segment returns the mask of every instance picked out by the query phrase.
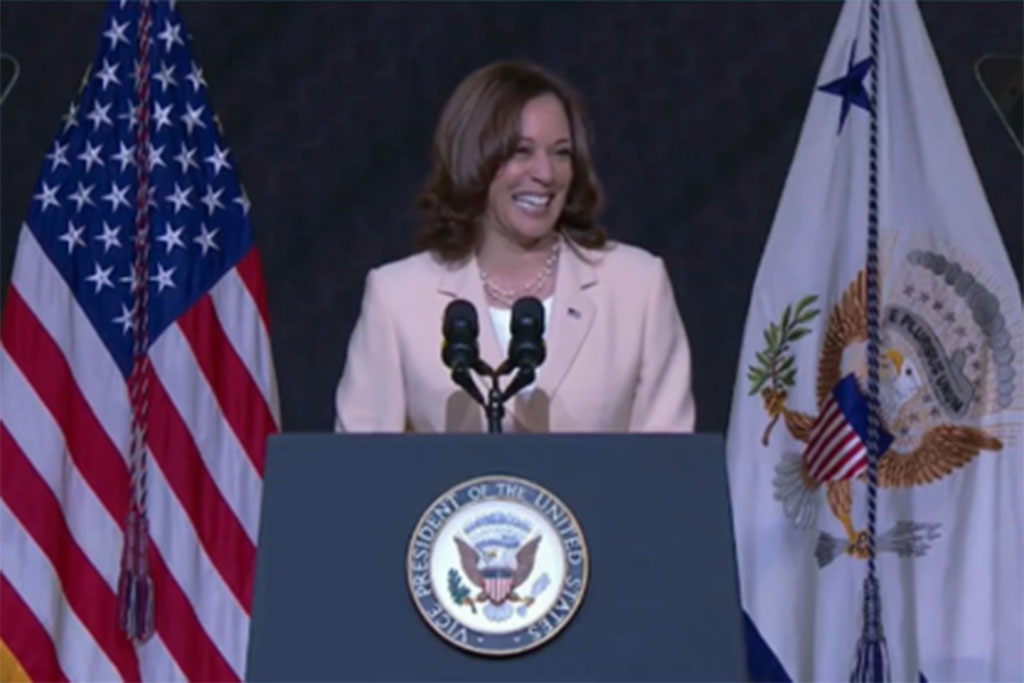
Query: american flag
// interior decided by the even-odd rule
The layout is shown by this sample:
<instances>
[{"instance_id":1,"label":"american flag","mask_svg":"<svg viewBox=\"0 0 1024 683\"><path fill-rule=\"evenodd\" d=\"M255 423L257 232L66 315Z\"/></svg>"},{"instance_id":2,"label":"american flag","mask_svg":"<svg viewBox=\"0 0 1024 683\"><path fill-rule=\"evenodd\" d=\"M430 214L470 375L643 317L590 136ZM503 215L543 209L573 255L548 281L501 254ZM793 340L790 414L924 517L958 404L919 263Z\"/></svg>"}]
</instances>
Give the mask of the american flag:
<instances>
[{"instance_id":1,"label":"american flag","mask_svg":"<svg viewBox=\"0 0 1024 683\"><path fill-rule=\"evenodd\" d=\"M838 383L823 404L813 424L804 456L807 474L811 480L822 482L855 478L867 468L868 456L866 444L867 436L867 403L859 390L854 374L849 374ZM879 436L879 453L884 453L892 441L892 436L881 429Z\"/></svg>"},{"instance_id":2,"label":"american flag","mask_svg":"<svg viewBox=\"0 0 1024 683\"><path fill-rule=\"evenodd\" d=\"M202 71L192 58L187 33L172 5L110 2L92 67L47 153L20 235L0 330L0 470L0 634L6 662L36 680L237 680L244 677L266 437L279 429L279 412L261 268L248 220L249 204L235 174L235 162L213 118ZM146 505L149 524L148 565L155 595L154 636L134 642L120 629L117 598L130 489L132 406L128 382L133 369L134 307L141 294L132 276L137 192L136 143L147 138L149 193L138 203L148 210L147 324ZM136 78L140 15L149 19L149 116L140 115Z\"/></svg>"}]
</instances>

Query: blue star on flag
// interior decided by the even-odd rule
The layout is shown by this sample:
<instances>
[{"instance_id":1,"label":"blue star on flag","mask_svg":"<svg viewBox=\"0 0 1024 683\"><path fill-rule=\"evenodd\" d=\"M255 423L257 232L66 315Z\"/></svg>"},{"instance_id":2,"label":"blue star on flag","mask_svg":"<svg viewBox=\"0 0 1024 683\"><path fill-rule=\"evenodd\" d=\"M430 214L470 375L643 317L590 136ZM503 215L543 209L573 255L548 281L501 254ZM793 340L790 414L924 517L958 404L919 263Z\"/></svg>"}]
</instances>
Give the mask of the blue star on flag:
<instances>
[{"instance_id":1,"label":"blue star on flag","mask_svg":"<svg viewBox=\"0 0 1024 683\"><path fill-rule=\"evenodd\" d=\"M871 106L869 97L864 87L863 80L874 63L872 58L868 57L855 64L854 57L856 49L856 41L854 41L850 54L847 71L845 75L824 85L819 86L818 90L841 97L842 101L837 136L841 132L850 108L851 104L870 112Z\"/></svg>"}]
</instances>

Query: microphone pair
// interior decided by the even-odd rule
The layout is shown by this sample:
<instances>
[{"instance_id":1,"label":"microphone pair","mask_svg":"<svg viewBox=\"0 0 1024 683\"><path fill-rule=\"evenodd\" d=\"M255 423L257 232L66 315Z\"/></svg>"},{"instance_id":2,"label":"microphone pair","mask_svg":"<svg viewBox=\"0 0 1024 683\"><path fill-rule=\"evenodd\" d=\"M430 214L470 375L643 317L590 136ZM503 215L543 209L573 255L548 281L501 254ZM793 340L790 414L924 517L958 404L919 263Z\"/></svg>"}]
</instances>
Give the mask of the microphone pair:
<instances>
[{"instance_id":1,"label":"microphone pair","mask_svg":"<svg viewBox=\"0 0 1024 683\"><path fill-rule=\"evenodd\" d=\"M469 392L483 406L483 398L469 374L470 370L489 377L495 382L498 377L517 370L517 375L501 396L501 402L505 401L521 389L534 381L537 367L545 361L546 351L543 337L545 329L543 304L535 297L523 297L515 302L511 312L510 331L511 335L507 357L495 371L480 358L478 345L479 327L477 311L471 302L461 299L453 300L444 311L442 329L444 341L442 349L442 360L452 371L452 379Z\"/></svg>"}]
</instances>

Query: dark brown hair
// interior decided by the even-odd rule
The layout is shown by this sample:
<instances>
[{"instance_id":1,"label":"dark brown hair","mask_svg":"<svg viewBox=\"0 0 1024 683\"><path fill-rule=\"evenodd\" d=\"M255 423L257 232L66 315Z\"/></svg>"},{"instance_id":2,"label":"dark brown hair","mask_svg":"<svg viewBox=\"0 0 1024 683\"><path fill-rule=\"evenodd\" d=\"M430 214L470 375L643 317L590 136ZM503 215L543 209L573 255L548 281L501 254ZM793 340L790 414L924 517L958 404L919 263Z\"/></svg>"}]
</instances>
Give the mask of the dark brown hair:
<instances>
[{"instance_id":1,"label":"dark brown hair","mask_svg":"<svg viewBox=\"0 0 1024 683\"><path fill-rule=\"evenodd\" d=\"M518 142L521 111L529 101L541 95L552 94L560 100L566 111L571 128L573 177L556 229L584 248L601 248L607 241L607 234L596 220L604 199L592 164L589 147L589 134L582 105L577 97L565 83L537 66L522 62L504 61L491 64L472 73L459 84L443 109L434 137L431 169L417 204L423 220L417 238L417 247L435 252L443 261L461 261L475 249L478 238L478 220L486 208L490 184L501 165L512 156Z\"/></svg>"}]
</instances>

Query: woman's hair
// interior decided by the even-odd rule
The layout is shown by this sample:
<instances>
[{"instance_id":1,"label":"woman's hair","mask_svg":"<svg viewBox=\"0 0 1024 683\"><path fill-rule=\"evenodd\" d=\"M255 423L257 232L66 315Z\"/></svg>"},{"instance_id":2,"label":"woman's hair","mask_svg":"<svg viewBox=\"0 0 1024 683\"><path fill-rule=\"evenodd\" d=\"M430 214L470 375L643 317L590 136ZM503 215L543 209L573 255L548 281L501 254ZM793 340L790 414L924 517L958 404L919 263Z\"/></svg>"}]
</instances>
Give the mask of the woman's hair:
<instances>
[{"instance_id":1,"label":"woman's hair","mask_svg":"<svg viewBox=\"0 0 1024 683\"><path fill-rule=\"evenodd\" d=\"M430 250L447 262L463 260L475 249L478 238L478 221L486 209L490 184L501 165L513 155L518 142L521 111L530 100L549 93L558 98L565 109L571 127L573 178L556 229L584 248L599 248L605 245L608 236L596 220L603 201L600 185L591 161L588 129L580 100L565 83L535 65L521 62L504 61L491 64L472 73L460 83L444 107L434 136L431 169L417 204L423 219L417 238L418 248Z\"/></svg>"}]
</instances>

